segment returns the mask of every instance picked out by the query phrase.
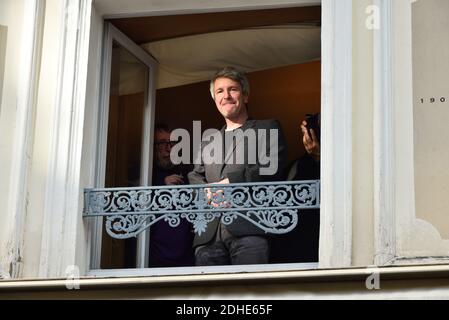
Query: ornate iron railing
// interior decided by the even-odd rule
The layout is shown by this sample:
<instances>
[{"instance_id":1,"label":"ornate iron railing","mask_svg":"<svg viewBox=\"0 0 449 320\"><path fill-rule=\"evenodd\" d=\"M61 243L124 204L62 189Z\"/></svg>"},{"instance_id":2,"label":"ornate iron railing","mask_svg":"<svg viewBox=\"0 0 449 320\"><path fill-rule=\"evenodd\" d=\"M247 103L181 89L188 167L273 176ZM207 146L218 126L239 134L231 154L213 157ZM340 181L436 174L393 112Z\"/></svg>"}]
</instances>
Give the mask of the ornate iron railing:
<instances>
[{"instance_id":1,"label":"ornate iron railing","mask_svg":"<svg viewBox=\"0 0 449 320\"><path fill-rule=\"evenodd\" d=\"M220 218L223 223L228 225L239 217L247 220L267 233L282 234L291 231L298 224L298 209L319 209L319 180L302 181L261 183L247 183L220 185L195 185L119 188L85 189L84 196L85 203L84 210L84 217L95 217L102 216L106 217L105 225L107 233L113 238L122 239L134 237L158 221L165 220L172 227L177 227L183 217L192 223L194 232L200 234L205 231L209 222L216 218Z\"/></svg>"}]
</instances>

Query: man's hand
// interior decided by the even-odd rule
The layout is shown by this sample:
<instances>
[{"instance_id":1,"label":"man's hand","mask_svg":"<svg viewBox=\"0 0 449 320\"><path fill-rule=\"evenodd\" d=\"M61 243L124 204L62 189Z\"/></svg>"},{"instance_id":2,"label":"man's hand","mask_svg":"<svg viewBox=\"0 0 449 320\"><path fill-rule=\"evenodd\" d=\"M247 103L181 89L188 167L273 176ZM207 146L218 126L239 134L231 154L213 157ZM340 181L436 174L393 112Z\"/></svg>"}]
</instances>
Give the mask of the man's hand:
<instances>
[{"instance_id":1,"label":"man's hand","mask_svg":"<svg viewBox=\"0 0 449 320\"><path fill-rule=\"evenodd\" d=\"M183 177L180 175L175 174L165 177L164 181L166 185L179 185L184 183Z\"/></svg>"},{"instance_id":2,"label":"man's hand","mask_svg":"<svg viewBox=\"0 0 449 320\"><path fill-rule=\"evenodd\" d=\"M226 178L218 182L214 183L211 184L229 184L230 182L228 178Z\"/></svg>"},{"instance_id":3,"label":"man's hand","mask_svg":"<svg viewBox=\"0 0 449 320\"><path fill-rule=\"evenodd\" d=\"M307 122L304 120L301 125L301 129L303 136L303 143L307 153L316 161L320 161L320 145L318 141L317 137L313 129L310 129L310 136L307 127Z\"/></svg>"},{"instance_id":4,"label":"man's hand","mask_svg":"<svg viewBox=\"0 0 449 320\"><path fill-rule=\"evenodd\" d=\"M213 207L229 207L229 205L224 202L216 202L212 200L216 199L220 199L220 197L223 197L224 191L220 189L213 192L212 192L211 188L206 188L205 190L207 199L209 204L212 204ZM227 178L215 183L210 183L213 184L229 184L230 182L228 178Z\"/></svg>"}]
</instances>

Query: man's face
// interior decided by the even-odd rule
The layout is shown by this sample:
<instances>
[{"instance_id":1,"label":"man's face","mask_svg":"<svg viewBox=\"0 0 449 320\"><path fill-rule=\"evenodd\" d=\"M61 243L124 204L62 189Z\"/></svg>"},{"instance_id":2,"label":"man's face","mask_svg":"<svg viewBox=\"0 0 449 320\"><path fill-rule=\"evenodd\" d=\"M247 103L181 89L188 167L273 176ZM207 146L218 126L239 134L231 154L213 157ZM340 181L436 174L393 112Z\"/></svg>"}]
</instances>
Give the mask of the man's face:
<instances>
[{"instance_id":1,"label":"man's face","mask_svg":"<svg viewBox=\"0 0 449 320\"><path fill-rule=\"evenodd\" d=\"M234 120L238 119L246 110L246 104L248 101L248 96L243 95L242 89L239 83L231 79L227 78L217 78L214 83L214 100L219 111L225 119Z\"/></svg>"},{"instance_id":2,"label":"man's face","mask_svg":"<svg viewBox=\"0 0 449 320\"><path fill-rule=\"evenodd\" d=\"M172 142L170 142L170 133L166 131L155 131L155 142L154 140L155 147L155 154L156 164L160 167L166 169L171 168L173 165L170 158L170 154L172 147Z\"/></svg>"}]
</instances>

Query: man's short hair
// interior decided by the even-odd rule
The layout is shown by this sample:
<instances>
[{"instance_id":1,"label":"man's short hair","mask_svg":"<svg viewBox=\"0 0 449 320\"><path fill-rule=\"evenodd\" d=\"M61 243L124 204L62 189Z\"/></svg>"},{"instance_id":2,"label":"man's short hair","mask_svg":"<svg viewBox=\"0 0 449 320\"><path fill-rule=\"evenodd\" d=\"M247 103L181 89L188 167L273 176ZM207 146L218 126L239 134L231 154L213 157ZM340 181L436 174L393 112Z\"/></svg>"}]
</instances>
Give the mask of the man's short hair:
<instances>
[{"instance_id":1,"label":"man's short hair","mask_svg":"<svg viewBox=\"0 0 449 320\"><path fill-rule=\"evenodd\" d=\"M169 132L170 134L171 130L170 128L167 124L163 123L156 123L155 125L154 132Z\"/></svg>"},{"instance_id":2,"label":"man's short hair","mask_svg":"<svg viewBox=\"0 0 449 320\"><path fill-rule=\"evenodd\" d=\"M219 78L226 78L230 79L239 83L242 89L242 92L244 96L248 96L249 94L249 82L245 74L242 72L233 67L225 67L215 73L210 82L210 92L213 99L214 97L214 82Z\"/></svg>"}]
</instances>

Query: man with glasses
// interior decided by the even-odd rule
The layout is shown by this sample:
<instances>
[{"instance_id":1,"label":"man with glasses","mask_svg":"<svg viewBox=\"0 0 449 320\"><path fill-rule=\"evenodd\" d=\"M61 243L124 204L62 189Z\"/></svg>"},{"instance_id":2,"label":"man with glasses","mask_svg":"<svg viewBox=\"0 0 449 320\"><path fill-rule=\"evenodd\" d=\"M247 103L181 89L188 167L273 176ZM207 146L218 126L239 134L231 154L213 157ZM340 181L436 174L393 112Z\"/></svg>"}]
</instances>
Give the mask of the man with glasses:
<instances>
[{"instance_id":1,"label":"man with glasses","mask_svg":"<svg viewBox=\"0 0 449 320\"><path fill-rule=\"evenodd\" d=\"M190 266L194 265L194 256L192 247L193 237L192 227L190 223L184 219L181 219L180 225L175 228L170 227L168 223L162 220L158 222L151 227L150 240L150 267L173 267ZM157 186L168 185L181 185L186 184L187 180L186 176L190 168L182 165L174 165L170 158L170 153L175 142L170 141L170 134L171 130L165 124L157 124L155 128L154 153L153 185Z\"/></svg>"}]
</instances>

